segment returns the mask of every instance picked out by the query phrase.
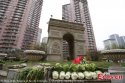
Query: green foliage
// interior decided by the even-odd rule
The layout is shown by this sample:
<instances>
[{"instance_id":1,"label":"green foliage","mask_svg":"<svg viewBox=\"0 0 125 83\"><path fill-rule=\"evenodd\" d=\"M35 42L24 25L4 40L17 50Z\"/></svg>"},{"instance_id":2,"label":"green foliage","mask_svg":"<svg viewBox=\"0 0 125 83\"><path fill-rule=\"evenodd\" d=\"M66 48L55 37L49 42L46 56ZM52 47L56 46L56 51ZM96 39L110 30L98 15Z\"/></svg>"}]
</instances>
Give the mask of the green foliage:
<instances>
[{"instance_id":1,"label":"green foliage","mask_svg":"<svg viewBox=\"0 0 125 83\"><path fill-rule=\"evenodd\" d=\"M95 71L97 67L95 67L97 66L93 63L89 64L85 64L85 70L88 71Z\"/></svg>"},{"instance_id":2,"label":"green foliage","mask_svg":"<svg viewBox=\"0 0 125 83\"><path fill-rule=\"evenodd\" d=\"M46 52L47 50L47 45L48 44L44 43L39 44L41 45L37 44L32 45L30 49L33 50L41 50Z\"/></svg>"},{"instance_id":3,"label":"green foliage","mask_svg":"<svg viewBox=\"0 0 125 83\"><path fill-rule=\"evenodd\" d=\"M28 74L32 69L33 68L25 68L21 70L20 70L16 76L15 79L18 80L28 80L26 79Z\"/></svg>"},{"instance_id":4,"label":"green foliage","mask_svg":"<svg viewBox=\"0 0 125 83\"><path fill-rule=\"evenodd\" d=\"M85 72L85 65L84 64L80 64L79 67L79 71L83 72L84 70Z\"/></svg>"},{"instance_id":5,"label":"green foliage","mask_svg":"<svg viewBox=\"0 0 125 83\"><path fill-rule=\"evenodd\" d=\"M56 71L60 71L58 72L63 71L68 72L66 71L74 72L78 72L91 71L95 71L97 67L96 66L94 63L88 64L69 64L65 63L65 64L56 63L55 67L54 65L54 70Z\"/></svg>"},{"instance_id":6,"label":"green foliage","mask_svg":"<svg viewBox=\"0 0 125 83\"><path fill-rule=\"evenodd\" d=\"M59 71L61 71L63 69L62 64L58 63L56 63L54 67L54 70Z\"/></svg>"},{"instance_id":7,"label":"green foliage","mask_svg":"<svg viewBox=\"0 0 125 83\"><path fill-rule=\"evenodd\" d=\"M0 64L4 64L5 62L2 60L0 60Z\"/></svg>"},{"instance_id":8,"label":"green foliage","mask_svg":"<svg viewBox=\"0 0 125 83\"><path fill-rule=\"evenodd\" d=\"M24 83L31 83L32 80L33 83L39 83L37 82L44 79L44 74L45 72L43 67L41 66L35 66L33 67L25 68L19 71L15 78L13 79L18 80L22 80L26 82ZM17 83L21 83L19 82L17 81ZM35 81L36 82L34 82L34 81Z\"/></svg>"},{"instance_id":9,"label":"green foliage","mask_svg":"<svg viewBox=\"0 0 125 83\"><path fill-rule=\"evenodd\" d=\"M123 67L125 67L125 63L123 63L119 64Z\"/></svg>"},{"instance_id":10,"label":"green foliage","mask_svg":"<svg viewBox=\"0 0 125 83\"><path fill-rule=\"evenodd\" d=\"M109 68L113 63L112 62L108 62L102 61L101 62L97 61L92 61L91 63L97 64L95 65L98 67L105 68Z\"/></svg>"},{"instance_id":11,"label":"green foliage","mask_svg":"<svg viewBox=\"0 0 125 83\"><path fill-rule=\"evenodd\" d=\"M62 64L64 65L62 66L64 71L66 72L69 71L70 68L68 67L71 65L64 63L66 64Z\"/></svg>"},{"instance_id":12,"label":"green foliage","mask_svg":"<svg viewBox=\"0 0 125 83\"><path fill-rule=\"evenodd\" d=\"M79 65L77 64L71 64L70 67L70 71L73 72L77 72L79 69Z\"/></svg>"}]
</instances>

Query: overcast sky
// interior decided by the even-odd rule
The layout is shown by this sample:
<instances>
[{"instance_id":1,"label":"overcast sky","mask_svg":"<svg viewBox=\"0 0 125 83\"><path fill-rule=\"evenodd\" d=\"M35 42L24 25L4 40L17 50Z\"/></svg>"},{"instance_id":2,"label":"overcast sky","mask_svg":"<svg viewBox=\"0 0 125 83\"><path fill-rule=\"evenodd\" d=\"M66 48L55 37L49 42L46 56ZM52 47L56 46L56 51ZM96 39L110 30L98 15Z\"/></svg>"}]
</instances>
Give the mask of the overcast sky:
<instances>
[{"instance_id":1,"label":"overcast sky","mask_svg":"<svg viewBox=\"0 0 125 83\"><path fill-rule=\"evenodd\" d=\"M88 0L89 9L90 13L93 26L95 36L97 47L98 49L102 49L104 47L103 44L103 40L108 39L109 35L114 34L119 34L121 36L125 35L125 0ZM53 18L57 19L61 19L62 17L62 5L65 4L70 3L70 0L44 0L42 10L41 18L40 22L40 26L38 27L42 28L42 38L45 37L49 36L48 35L47 31L48 27L47 23L49 20L52 14L53 16Z\"/></svg>"}]
</instances>

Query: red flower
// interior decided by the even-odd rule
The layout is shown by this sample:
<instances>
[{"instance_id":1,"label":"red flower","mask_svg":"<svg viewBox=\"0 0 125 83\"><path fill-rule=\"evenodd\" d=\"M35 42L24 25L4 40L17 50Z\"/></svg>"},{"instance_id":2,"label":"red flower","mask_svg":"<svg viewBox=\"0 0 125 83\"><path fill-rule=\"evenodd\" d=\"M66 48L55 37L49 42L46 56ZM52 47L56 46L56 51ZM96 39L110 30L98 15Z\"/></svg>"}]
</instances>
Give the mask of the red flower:
<instances>
[{"instance_id":1,"label":"red flower","mask_svg":"<svg viewBox=\"0 0 125 83\"><path fill-rule=\"evenodd\" d=\"M72 62L72 63L76 64L80 64L80 63L83 58L82 56L79 56L75 58Z\"/></svg>"}]
</instances>

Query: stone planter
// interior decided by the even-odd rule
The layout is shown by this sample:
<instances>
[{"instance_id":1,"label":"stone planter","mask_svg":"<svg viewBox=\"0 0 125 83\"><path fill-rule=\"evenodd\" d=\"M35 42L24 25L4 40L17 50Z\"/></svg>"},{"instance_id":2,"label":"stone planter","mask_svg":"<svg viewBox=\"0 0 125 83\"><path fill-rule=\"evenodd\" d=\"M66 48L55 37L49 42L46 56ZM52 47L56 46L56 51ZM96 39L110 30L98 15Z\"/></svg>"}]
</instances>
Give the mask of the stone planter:
<instances>
[{"instance_id":1,"label":"stone planter","mask_svg":"<svg viewBox=\"0 0 125 83\"><path fill-rule=\"evenodd\" d=\"M19 69L9 69L8 72L7 76L7 80L13 80L14 76L16 76L18 72Z\"/></svg>"},{"instance_id":2,"label":"stone planter","mask_svg":"<svg viewBox=\"0 0 125 83\"><path fill-rule=\"evenodd\" d=\"M0 83L2 83L2 79L3 80L7 78L7 72L2 70L0 70Z\"/></svg>"}]
</instances>

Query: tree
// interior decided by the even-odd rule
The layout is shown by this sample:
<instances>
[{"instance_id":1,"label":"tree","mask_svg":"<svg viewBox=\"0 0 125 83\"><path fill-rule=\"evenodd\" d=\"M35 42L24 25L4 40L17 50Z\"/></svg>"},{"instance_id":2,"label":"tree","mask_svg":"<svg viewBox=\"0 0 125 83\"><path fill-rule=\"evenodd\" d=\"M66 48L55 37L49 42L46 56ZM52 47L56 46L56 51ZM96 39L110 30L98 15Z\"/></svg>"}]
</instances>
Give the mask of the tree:
<instances>
[{"instance_id":1,"label":"tree","mask_svg":"<svg viewBox=\"0 0 125 83\"><path fill-rule=\"evenodd\" d=\"M45 43L41 43L40 45L38 44L34 44L32 48L30 49L33 50L38 50L45 51L46 53L47 49L47 44Z\"/></svg>"}]
</instances>

